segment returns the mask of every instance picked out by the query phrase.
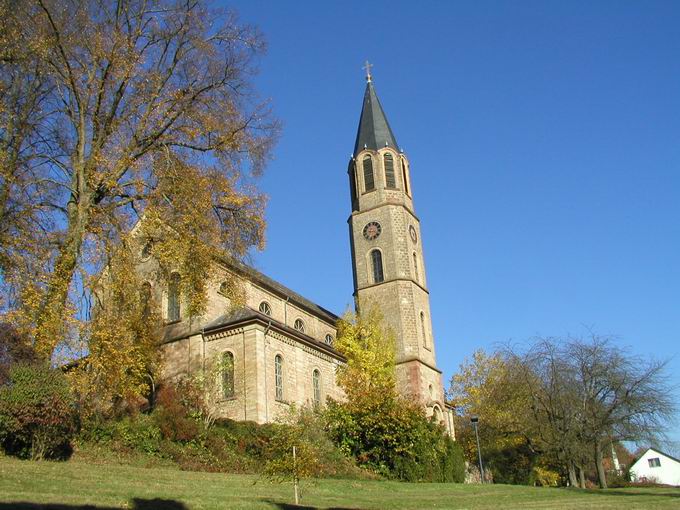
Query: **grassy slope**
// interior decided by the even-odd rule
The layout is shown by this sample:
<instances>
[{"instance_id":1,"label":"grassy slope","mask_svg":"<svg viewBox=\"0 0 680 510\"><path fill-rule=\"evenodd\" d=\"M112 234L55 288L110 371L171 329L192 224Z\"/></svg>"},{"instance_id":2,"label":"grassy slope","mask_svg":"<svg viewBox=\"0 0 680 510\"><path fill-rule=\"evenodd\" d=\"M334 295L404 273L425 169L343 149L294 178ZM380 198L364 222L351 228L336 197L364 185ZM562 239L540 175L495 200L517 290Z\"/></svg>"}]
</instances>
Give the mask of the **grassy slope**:
<instances>
[{"instance_id":1,"label":"grassy slope","mask_svg":"<svg viewBox=\"0 0 680 510\"><path fill-rule=\"evenodd\" d=\"M288 509L292 498L291 487L267 483L254 476L185 472L163 468L148 469L116 465L101 465L78 462L58 463L21 461L0 457L0 509L32 510L42 508L53 510L79 510L95 504L97 508L130 508L138 510L163 509L168 510L234 508ZM451 508L472 510L487 509L499 510L512 509L650 509L680 508L680 489L632 489L589 492L499 485L489 486L442 484L410 484L394 482L335 480L323 480L305 487L302 503L311 507L351 509L386 508ZM152 501L159 497L166 501ZM19 502L31 503L17 506Z\"/></svg>"}]
</instances>

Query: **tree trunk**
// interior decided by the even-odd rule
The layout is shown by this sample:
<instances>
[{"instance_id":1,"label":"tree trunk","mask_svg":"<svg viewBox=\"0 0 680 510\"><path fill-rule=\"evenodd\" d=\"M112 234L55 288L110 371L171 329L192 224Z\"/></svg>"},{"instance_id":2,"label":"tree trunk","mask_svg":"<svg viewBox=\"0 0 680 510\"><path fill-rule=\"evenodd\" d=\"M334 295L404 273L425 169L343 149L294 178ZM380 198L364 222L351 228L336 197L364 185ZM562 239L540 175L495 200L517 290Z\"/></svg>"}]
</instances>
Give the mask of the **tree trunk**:
<instances>
[{"instance_id":1,"label":"tree trunk","mask_svg":"<svg viewBox=\"0 0 680 510\"><path fill-rule=\"evenodd\" d=\"M584 466L578 465L580 466L577 466L578 470L579 480L579 485L582 489L586 489L585 471L583 467Z\"/></svg>"},{"instance_id":2,"label":"tree trunk","mask_svg":"<svg viewBox=\"0 0 680 510\"><path fill-rule=\"evenodd\" d=\"M606 476L603 464L603 454L602 447L599 441L595 441L595 461L598 478L599 485L601 489L606 489L607 485Z\"/></svg>"},{"instance_id":3,"label":"tree trunk","mask_svg":"<svg viewBox=\"0 0 680 510\"><path fill-rule=\"evenodd\" d=\"M90 196L83 193L78 200L72 199L68 208L68 226L64 241L59 248L53 271L49 278L47 290L39 311L36 322L36 350L49 361L57 346L64 337L65 315L70 285L78 263L90 213Z\"/></svg>"},{"instance_id":4,"label":"tree trunk","mask_svg":"<svg viewBox=\"0 0 680 510\"><path fill-rule=\"evenodd\" d=\"M577 479L576 476L576 471L574 463L570 460L568 463L568 469L569 485L572 487L577 487L578 485Z\"/></svg>"}]
</instances>

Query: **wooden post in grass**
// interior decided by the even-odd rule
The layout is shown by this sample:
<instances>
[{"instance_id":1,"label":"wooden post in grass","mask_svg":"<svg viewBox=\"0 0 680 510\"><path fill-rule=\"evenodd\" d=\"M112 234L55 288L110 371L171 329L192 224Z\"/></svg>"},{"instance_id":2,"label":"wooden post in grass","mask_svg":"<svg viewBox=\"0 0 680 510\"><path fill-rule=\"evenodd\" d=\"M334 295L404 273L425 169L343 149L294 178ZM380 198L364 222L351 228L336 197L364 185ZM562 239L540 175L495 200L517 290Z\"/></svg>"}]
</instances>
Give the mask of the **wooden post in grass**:
<instances>
[{"instance_id":1,"label":"wooden post in grass","mask_svg":"<svg viewBox=\"0 0 680 510\"><path fill-rule=\"evenodd\" d=\"M296 446L293 446L293 470L294 488L294 492L295 504L298 505L299 503L299 496L298 475L296 457Z\"/></svg>"}]
</instances>

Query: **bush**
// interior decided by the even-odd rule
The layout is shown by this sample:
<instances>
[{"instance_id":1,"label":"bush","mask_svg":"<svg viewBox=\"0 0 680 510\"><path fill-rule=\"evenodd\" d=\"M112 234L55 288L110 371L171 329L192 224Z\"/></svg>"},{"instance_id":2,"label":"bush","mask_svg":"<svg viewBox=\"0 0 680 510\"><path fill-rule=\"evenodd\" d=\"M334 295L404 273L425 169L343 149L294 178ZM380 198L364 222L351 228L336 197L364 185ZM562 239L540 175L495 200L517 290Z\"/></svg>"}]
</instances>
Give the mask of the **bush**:
<instances>
[{"instance_id":1,"label":"bush","mask_svg":"<svg viewBox=\"0 0 680 510\"><path fill-rule=\"evenodd\" d=\"M39 459L67 457L71 452L71 440L75 431L74 402L66 378L62 372L45 365L29 364L17 364L9 370L7 385L0 387L0 442L5 453L23 458Z\"/></svg>"},{"instance_id":2,"label":"bush","mask_svg":"<svg viewBox=\"0 0 680 510\"><path fill-rule=\"evenodd\" d=\"M174 441L187 442L197 439L201 431L198 421L195 417L196 411L189 401L185 398L181 389L174 385L168 385L161 388L158 393L156 401L157 407L153 414L155 421L159 428L163 438Z\"/></svg>"},{"instance_id":3,"label":"bush","mask_svg":"<svg viewBox=\"0 0 680 510\"><path fill-rule=\"evenodd\" d=\"M380 399L369 398L359 403L341 403L330 401L325 413L327 430L330 437L344 453L352 455L360 466L366 467L381 475L406 481L463 482L465 475L464 459L461 448L447 435L442 427L427 419L419 407L402 399L387 397Z\"/></svg>"},{"instance_id":4,"label":"bush","mask_svg":"<svg viewBox=\"0 0 680 510\"><path fill-rule=\"evenodd\" d=\"M280 480L293 477L302 478L339 477L348 478L365 477L364 473L356 467L352 459L345 455L340 450L329 438L324 428L325 424L324 416L318 411L308 408L294 409L279 423L273 425L273 433L263 452L265 463L265 473L270 479ZM293 446L296 446L297 462L293 464L292 453Z\"/></svg>"},{"instance_id":5,"label":"bush","mask_svg":"<svg viewBox=\"0 0 680 510\"><path fill-rule=\"evenodd\" d=\"M155 419L151 415L139 414L135 416L124 418L116 425L115 436L125 447L152 455L158 455L161 451L161 442L163 438L160 427L156 423Z\"/></svg>"},{"instance_id":6,"label":"bush","mask_svg":"<svg viewBox=\"0 0 680 510\"><path fill-rule=\"evenodd\" d=\"M539 466L535 466L533 469L533 474L534 484L538 486L557 486L560 481L560 475L555 471Z\"/></svg>"}]
</instances>

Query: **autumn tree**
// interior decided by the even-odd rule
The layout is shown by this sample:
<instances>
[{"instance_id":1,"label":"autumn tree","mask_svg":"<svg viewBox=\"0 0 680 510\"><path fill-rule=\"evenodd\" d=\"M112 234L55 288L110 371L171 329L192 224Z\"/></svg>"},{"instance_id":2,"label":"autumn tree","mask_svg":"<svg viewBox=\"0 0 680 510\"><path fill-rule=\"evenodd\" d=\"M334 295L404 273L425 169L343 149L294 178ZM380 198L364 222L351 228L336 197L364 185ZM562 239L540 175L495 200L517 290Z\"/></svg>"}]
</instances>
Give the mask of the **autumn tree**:
<instances>
[{"instance_id":1,"label":"autumn tree","mask_svg":"<svg viewBox=\"0 0 680 510\"><path fill-rule=\"evenodd\" d=\"M267 159L278 128L265 103L259 102L250 85L255 59L265 48L259 31L239 23L234 15L208 9L202 1L143 0L35 0L12 2L2 1L0 120L2 175L0 182L0 214L23 218L29 223L14 222L9 233L0 232L4 261L17 259L8 255L22 252L7 240L38 232L43 242L33 278L21 278L13 318L15 325L32 336L38 353L51 358L62 341L78 336L96 281L92 277L106 271L114 256L132 262L140 247L127 233L143 217L138 235L152 241L151 249L166 276L171 270L182 273L182 291L192 314L199 315L205 307L205 289L215 255L243 256L251 246L263 246L263 198L252 185ZM93 346L110 343L88 328Z\"/></svg>"},{"instance_id":2,"label":"autumn tree","mask_svg":"<svg viewBox=\"0 0 680 510\"><path fill-rule=\"evenodd\" d=\"M359 464L385 475L409 481L463 481L464 467L462 453L440 424L428 419L419 403L397 394L395 372L395 336L385 325L379 309L370 303L362 303L361 314L347 314L339 322L335 346L346 358L346 364L337 368L337 382L345 392L346 400L342 402L329 401L325 414L328 434L343 452L354 457Z\"/></svg>"},{"instance_id":3,"label":"autumn tree","mask_svg":"<svg viewBox=\"0 0 680 510\"><path fill-rule=\"evenodd\" d=\"M40 237L53 226L45 200L52 195L56 187L39 169L34 157L38 138L37 127L42 120L52 86L45 77L43 72L31 56L30 50L24 43L21 24L11 14L17 2L2 0L0 4L0 277L6 289L16 289L18 279L36 271L36 257L44 247ZM6 293L0 295L0 310L13 304L15 296Z\"/></svg>"},{"instance_id":4,"label":"autumn tree","mask_svg":"<svg viewBox=\"0 0 680 510\"><path fill-rule=\"evenodd\" d=\"M337 382L346 393L348 402L360 405L366 400L383 397L390 398L396 394L395 363L395 338L393 332L384 326L382 316L377 307L367 305L365 315L347 313L338 323L337 335L334 347L347 358L347 363L337 369Z\"/></svg>"},{"instance_id":5,"label":"autumn tree","mask_svg":"<svg viewBox=\"0 0 680 510\"><path fill-rule=\"evenodd\" d=\"M491 468L495 480L510 483L528 483L531 479L533 469L541 452L536 440L536 430L530 416L530 396L526 391L517 366L500 352L489 354L482 350L478 350L460 366L459 371L452 378L449 394L458 413L456 427L457 437L470 461L476 463L477 451L475 433L470 423L470 416L479 416L479 432L485 467Z\"/></svg>"}]
</instances>

